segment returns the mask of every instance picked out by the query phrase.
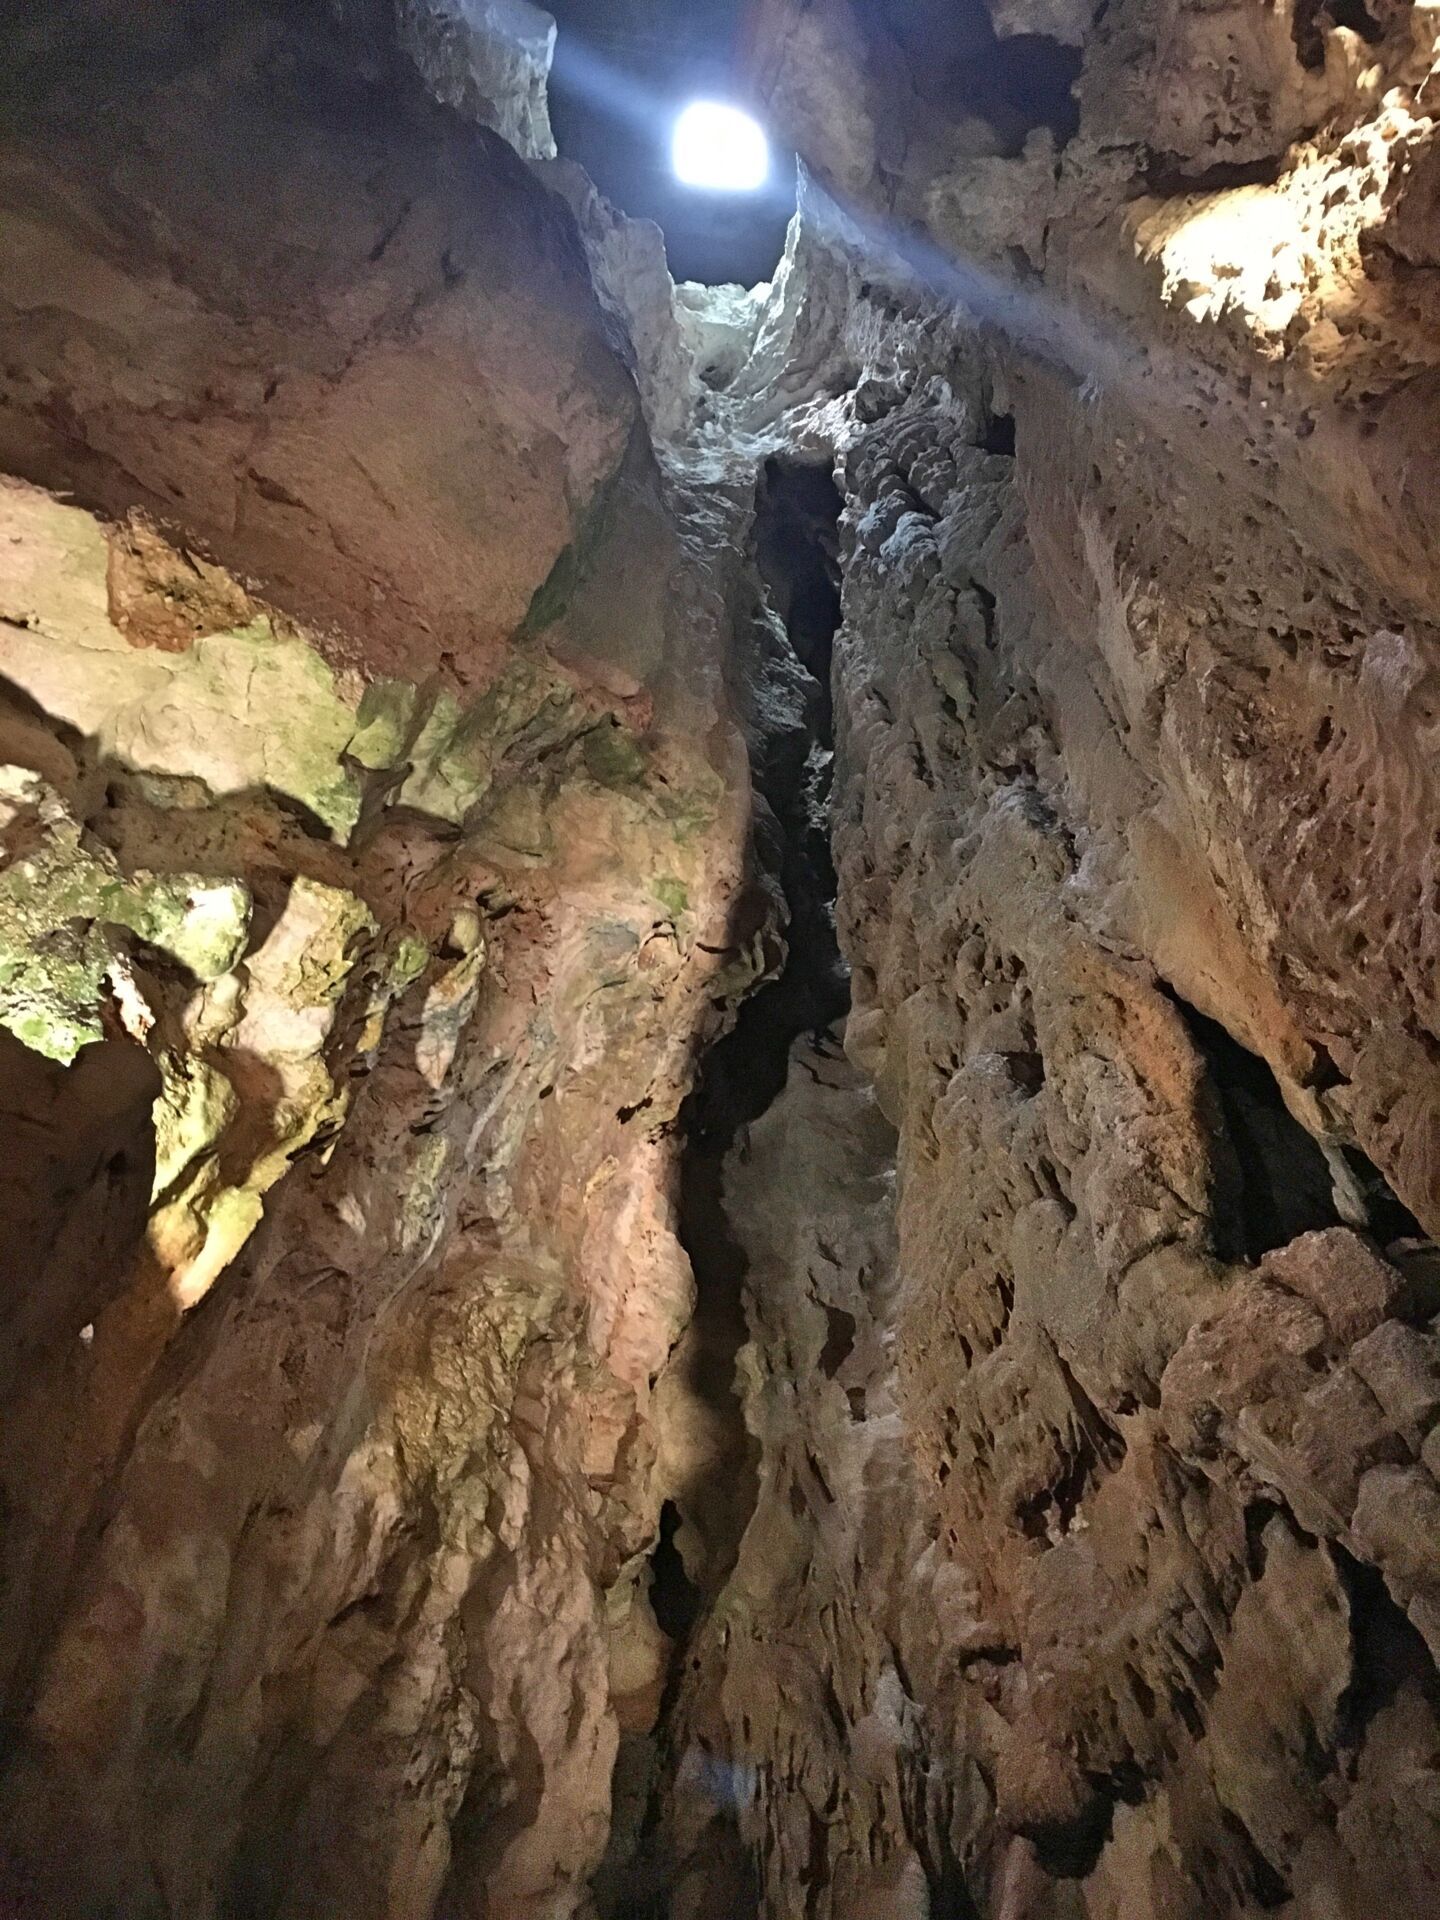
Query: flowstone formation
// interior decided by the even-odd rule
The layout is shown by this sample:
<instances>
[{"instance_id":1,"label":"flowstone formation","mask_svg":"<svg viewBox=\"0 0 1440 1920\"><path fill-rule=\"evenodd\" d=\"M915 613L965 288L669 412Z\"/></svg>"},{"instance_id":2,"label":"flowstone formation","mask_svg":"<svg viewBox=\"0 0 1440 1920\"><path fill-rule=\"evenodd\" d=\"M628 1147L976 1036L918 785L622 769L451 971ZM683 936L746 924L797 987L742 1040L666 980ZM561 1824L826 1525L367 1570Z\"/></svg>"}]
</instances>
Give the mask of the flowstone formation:
<instances>
[{"instance_id":1,"label":"flowstone formation","mask_svg":"<svg viewBox=\"0 0 1440 1920\"><path fill-rule=\"evenodd\" d=\"M70 0L16 26L0 150L0 1085L9 1151L0 1184L0 1907L56 1920L799 1920L1429 1920L1440 1875L1440 1019L1435 986L1439 180L1435 8L1028 0L763 0L750 22L751 83L806 164L786 254L768 288L671 288L660 235L608 206L552 146L543 90L552 27L524 0L114 10Z\"/></svg>"}]
</instances>

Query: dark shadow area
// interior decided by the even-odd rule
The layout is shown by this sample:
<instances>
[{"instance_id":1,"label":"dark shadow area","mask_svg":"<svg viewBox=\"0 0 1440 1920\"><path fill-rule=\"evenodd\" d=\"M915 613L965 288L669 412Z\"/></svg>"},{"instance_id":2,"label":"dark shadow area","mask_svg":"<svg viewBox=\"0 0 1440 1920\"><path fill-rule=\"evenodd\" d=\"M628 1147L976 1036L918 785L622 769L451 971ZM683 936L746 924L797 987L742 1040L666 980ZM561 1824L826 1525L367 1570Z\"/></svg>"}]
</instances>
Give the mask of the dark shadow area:
<instances>
[{"instance_id":1,"label":"dark shadow area","mask_svg":"<svg viewBox=\"0 0 1440 1920\"><path fill-rule=\"evenodd\" d=\"M692 1630L700 1610L702 1596L688 1575L675 1540L682 1523L675 1501L666 1501L661 1510L659 1536L650 1558L651 1577L650 1596L651 1606L661 1630L672 1640L684 1640Z\"/></svg>"},{"instance_id":2,"label":"dark shadow area","mask_svg":"<svg viewBox=\"0 0 1440 1920\"><path fill-rule=\"evenodd\" d=\"M979 1910L968 1890L964 1868L956 1856L948 1833L942 1828L938 1835L939 1861L927 1866L927 1877L929 1881L929 1920L980 1920Z\"/></svg>"},{"instance_id":3,"label":"dark shadow area","mask_svg":"<svg viewBox=\"0 0 1440 1920\"><path fill-rule=\"evenodd\" d=\"M1198 1011L1167 987L1167 996L1179 1011L1205 1064L1218 1107L1218 1130L1232 1151L1235 1175L1233 1204L1226 1206L1224 1193L1217 1195L1216 1232L1222 1257L1255 1260L1306 1232L1343 1224L1335 1202L1333 1173L1321 1147L1290 1113L1269 1064L1236 1041L1223 1026Z\"/></svg>"},{"instance_id":4,"label":"dark shadow area","mask_svg":"<svg viewBox=\"0 0 1440 1920\"><path fill-rule=\"evenodd\" d=\"M70 1065L42 1055L5 1029L0 1029L0 1114L6 1157L0 1172L0 1214L6 1225L0 1240L0 1410L18 1381L51 1364L124 1289L144 1232L156 1160L153 1106L162 1089L159 1072L144 1047L118 1033L81 1046Z\"/></svg>"},{"instance_id":5,"label":"dark shadow area","mask_svg":"<svg viewBox=\"0 0 1440 1920\"><path fill-rule=\"evenodd\" d=\"M1220 161L1206 166L1187 168L1177 164L1172 156L1151 154L1142 172L1146 191L1160 198L1170 198L1189 193L1222 191L1241 186L1274 184L1281 170L1281 162L1274 155L1247 162Z\"/></svg>"},{"instance_id":6,"label":"dark shadow area","mask_svg":"<svg viewBox=\"0 0 1440 1920\"><path fill-rule=\"evenodd\" d=\"M1164 992L1179 1013L1204 1059L1235 1160L1240 1196L1237 1210L1215 1210L1224 1258L1254 1260L1301 1234L1357 1222L1341 1214L1334 1195L1334 1169L1319 1145L1286 1107L1279 1083L1265 1062L1165 985ZM1400 1240L1427 1247L1431 1239L1377 1166L1355 1145L1338 1149L1365 1214L1365 1228L1382 1247Z\"/></svg>"},{"instance_id":7,"label":"dark shadow area","mask_svg":"<svg viewBox=\"0 0 1440 1920\"><path fill-rule=\"evenodd\" d=\"M827 1379L834 1379L853 1352L857 1325L854 1315L826 1301L821 1301L827 1322L827 1336L819 1357L820 1370Z\"/></svg>"},{"instance_id":8,"label":"dark shadow area","mask_svg":"<svg viewBox=\"0 0 1440 1920\"><path fill-rule=\"evenodd\" d=\"M1337 27L1344 27L1355 33L1364 43L1374 45L1384 38L1384 29L1380 21L1373 17L1362 0L1299 0L1293 15L1292 30L1297 55L1302 65L1313 72L1323 69L1325 62L1325 39L1327 33Z\"/></svg>"},{"instance_id":9,"label":"dark shadow area","mask_svg":"<svg viewBox=\"0 0 1440 1920\"><path fill-rule=\"evenodd\" d=\"M995 456L1014 458L1016 453L1016 431L1014 415L1007 413L992 413L988 417L977 443L982 451Z\"/></svg>"},{"instance_id":10,"label":"dark shadow area","mask_svg":"<svg viewBox=\"0 0 1440 1920\"><path fill-rule=\"evenodd\" d=\"M1081 67L1081 50L1039 33L998 36L984 0L884 0L881 16L904 56L920 99L952 120L973 116L989 125L1001 154L1018 156L1030 131L1047 127L1062 147L1079 128L1079 107L1072 91Z\"/></svg>"},{"instance_id":11,"label":"dark shadow area","mask_svg":"<svg viewBox=\"0 0 1440 1920\"><path fill-rule=\"evenodd\" d=\"M1292 1896L1292 1890L1280 1872L1265 1855L1245 1824L1229 1809L1221 1807L1221 1823L1232 1843L1243 1882L1247 1885L1255 1906L1262 1912L1276 1911L1287 1904Z\"/></svg>"},{"instance_id":12,"label":"dark shadow area","mask_svg":"<svg viewBox=\"0 0 1440 1920\"><path fill-rule=\"evenodd\" d=\"M1440 1709L1440 1673L1422 1635L1392 1597L1378 1569L1359 1561L1337 1544L1328 1549L1333 1555L1349 1601L1353 1655L1352 1679L1338 1703L1339 1745L1358 1750L1373 1719L1403 1691L1419 1692L1434 1709Z\"/></svg>"},{"instance_id":13,"label":"dark shadow area","mask_svg":"<svg viewBox=\"0 0 1440 1920\"><path fill-rule=\"evenodd\" d=\"M746 1257L733 1237L723 1203L722 1164L727 1145L713 1144L686 1152L681 1165L680 1234L696 1279L696 1302L691 1324L671 1364L679 1368L688 1392L718 1415L727 1443L699 1479L676 1489L705 1542L705 1596L712 1599L731 1573L758 1494L758 1450L746 1428L735 1376L736 1356L748 1336L743 1297Z\"/></svg>"},{"instance_id":14,"label":"dark shadow area","mask_svg":"<svg viewBox=\"0 0 1440 1920\"><path fill-rule=\"evenodd\" d=\"M1239 1190L1238 1205L1227 1210L1217 1204L1217 1235L1223 1257L1256 1259L1305 1232L1357 1222L1352 1208L1343 1216L1336 1199L1336 1172L1319 1144L1290 1113L1269 1064L1236 1041L1225 1028L1182 1000L1167 984L1162 989L1177 1008L1206 1064L1209 1081L1217 1097L1224 1134L1233 1152ZM1357 1147L1348 1144L1339 1149L1353 1192L1363 1204L1365 1227L1382 1248L1402 1241L1428 1247L1429 1237L1374 1163Z\"/></svg>"},{"instance_id":15,"label":"dark shadow area","mask_svg":"<svg viewBox=\"0 0 1440 1920\"><path fill-rule=\"evenodd\" d=\"M849 979L838 948L834 912L837 883L830 843L829 810L833 740L831 657L841 614L838 549L841 498L829 468L770 459L761 478L754 531L755 556L770 605L783 622L792 652L810 677L804 726L762 735L752 746L753 775L777 827L779 880L789 909L788 956L780 974L742 1005L734 1030L712 1049L683 1122L694 1143L723 1152L741 1128L766 1110L785 1084L790 1046L803 1033L823 1033L849 1009Z\"/></svg>"},{"instance_id":16,"label":"dark shadow area","mask_svg":"<svg viewBox=\"0 0 1440 1920\"><path fill-rule=\"evenodd\" d=\"M1080 1811L1067 1821L1022 1826L1019 1830L1034 1848L1037 1861L1046 1876L1061 1880L1081 1880L1091 1872L1112 1835L1115 1806L1120 1796L1112 1791L1106 1779L1087 1779L1091 1791L1085 1797Z\"/></svg>"},{"instance_id":17,"label":"dark shadow area","mask_svg":"<svg viewBox=\"0 0 1440 1920\"><path fill-rule=\"evenodd\" d=\"M1421 1223L1394 1191L1377 1166L1357 1147L1350 1145L1342 1149L1343 1156L1363 1200L1370 1231L1382 1247L1390 1247L1393 1242L1402 1241L1428 1246L1432 1243Z\"/></svg>"},{"instance_id":18,"label":"dark shadow area","mask_svg":"<svg viewBox=\"0 0 1440 1920\"><path fill-rule=\"evenodd\" d=\"M837 526L842 502L829 469L770 460L760 480L753 537L756 560L769 606L785 626L788 648L757 662L750 721L752 777L769 810L760 852L776 869L788 910L787 955L779 973L741 1005L734 1027L709 1050L679 1119L686 1146L681 1169L679 1236L693 1267L697 1292L694 1320L676 1362L687 1369L691 1389L722 1415L736 1445L703 1485L681 1490L686 1509L706 1538L708 1598L728 1577L755 1499L757 1466L735 1386L735 1359L747 1335L743 1294L746 1263L726 1216L722 1187L723 1161L741 1130L765 1112L786 1085L791 1045L804 1033L823 1033L848 1010L849 983L837 940L834 913L837 884L828 834L832 723L830 689L831 652L840 614ZM771 681L790 698L772 700L766 690Z\"/></svg>"},{"instance_id":19,"label":"dark shadow area","mask_svg":"<svg viewBox=\"0 0 1440 1920\"><path fill-rule=\"evenodd\" d=\"M994 127L1004 153L1018 156L1030 131L1047 127L1062 147L1079 128L1079 109L1072 90L1080 72L1081 51L1041 35L1020 35L996 39L956 75L956 83L967 106Z\"/></svg>"},{"instance_id":20,"label":"dark shadow area","mask_svg":"<svg viewBox=\"0 0 1440 1920\"><path fill-rule=\"evenodd\" d=\"M772 458L765 463L755 529L756 561L771 605L782 621L795 654L818 683L820 710L817 730L822 744L828 749L834 734L830 682L833 641L841 618L838 524L842 503L829 467L800 465Z\"/></svg>"}]
</instances>

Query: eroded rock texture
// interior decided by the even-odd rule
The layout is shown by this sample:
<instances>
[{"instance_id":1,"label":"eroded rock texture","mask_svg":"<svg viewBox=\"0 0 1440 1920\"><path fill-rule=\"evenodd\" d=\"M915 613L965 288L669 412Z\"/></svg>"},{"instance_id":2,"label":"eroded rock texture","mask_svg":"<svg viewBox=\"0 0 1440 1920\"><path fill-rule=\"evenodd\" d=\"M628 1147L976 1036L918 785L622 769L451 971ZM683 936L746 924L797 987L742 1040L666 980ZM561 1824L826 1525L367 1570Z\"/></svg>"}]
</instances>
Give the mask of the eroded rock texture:
<instances>
[{"instance_id":1,"label":"eroded rock texture","mask_svg":"<svg viewBox=\"0 0 1440 1920\"><path fill-rule=\"evenodd\" d=\"M835 653L838 906L855 989L847 1045L898 1133L893 1262L848 1238L865 1213L856 1119L832 1162L857 1204L841 1211L803 1173L756 1208L753 1165L733 1163L730 1206L752 1248L747 1417L762 1449L760 1505L733 1582L711 1618L676 1740L675 1842L700 1879L712 1821L753 1848L759 1912L1120 1916L1433 1911L1437 1850L1435 1365L1435 858L1434 291L1399 228L1426 204L1434 14L1108 8L1095 25L1044 11L777 5L768 8L758 71L844 211L826 230L853 264L821 381L783 431L830 434L843 487L844 620ZM771 1123L824 1139L797 1084ZM856 384L837 424L832 370L848 357Z\"/></svg>"},{"instance_id":2,"label":"eroded rock texture","mask_svg":"<svg viewBox=\"0 0 1440 1920\"><path fill-rule=\"evenodd\" d=\"M1436 935L1436 12L1423 6L765 0L750 24L755 83L811 169L772 288L671 293L660 241L547 156L545 22L523 4L103 9L73 0L16 27L0 158L0 1076L9 1145L0 1254L0 1805L5 1899L35 1916L1115 1920L1433 1915L1440 1872L1440 1301Z\"/></svg>"},{"instance_id":3,"label":"eroded rock texture","mask_svg":"<svg viewBox=\"0 0 1440 1920\"><path fill-rule=\"evenodd\" d=\"M3 1596L4 1826L11 1902L34 1914L555 1914L579 1910L606 1845L615 1743L610 1626L656 1535L664 1442L652 1390L690 1310L691 1273L676 1238L675 1116L698 1049L753 971L745 755L721 688L729 588L666 509L618 336L598 307L572 217L500 143L434 105L398 48L297 11L92 18L78 9L33 23L18 47L5 139L3 483L0 1009L7 1113Z\"/></svg>"}]
</instances>

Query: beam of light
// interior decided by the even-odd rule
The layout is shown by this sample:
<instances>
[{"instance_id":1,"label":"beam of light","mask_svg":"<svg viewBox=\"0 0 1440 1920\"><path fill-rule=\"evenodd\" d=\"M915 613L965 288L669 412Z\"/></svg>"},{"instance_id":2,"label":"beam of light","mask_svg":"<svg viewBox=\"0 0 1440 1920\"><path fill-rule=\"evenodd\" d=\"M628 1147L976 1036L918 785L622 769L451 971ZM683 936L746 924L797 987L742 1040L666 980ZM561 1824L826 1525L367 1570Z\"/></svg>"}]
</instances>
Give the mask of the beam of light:
<instances>
[{"instance_id":1,"label":"beam of light","mask_svg":"<svg viewBox=\"0 0 1440 1920\"><path fill-rule=\"evenodd\" d=\"M712 101L696 101L686 108L675 123L672 148L672 163L677 179L685 186L708 191L754 194L767 183L770 171L769 145L763 130L751 116L733 105Z\"/></svg>"},{"instance_id":2,"label":"beam of light","mask_svg":"<svg viewBox=\"0 0 1440 1920\"><path fill-rule=\"evenodd\" d=\"M642 136L648 144L663 145L663 133L678 101L670 99L653 83L643 84L591 45L561 30L552 71L554 87L584 101L587 106ZM793 167L767 167L767 174L752 192L781 211L794 212L795 182Z\"/></svg>"},{"instance_id":3,"label":"beam of light","mask_svg":"<svg viewBox=\"0 0 1440 1920\"><path fill-rule=\"evenodd\" d=\"M1069 371L1092 393L1111 387L1154 386L1165 351L1103 334L1073 307L1044 292L1005 277L963 255L954 255L913 229L854 208L839 206L824 189L808 198L806 218L839 250L873 257L882 272L919 285L946 306L961 309L975 326L995 329L1019 347ZM630 77L594 49L562 32L558 38L555 78L594 107L652 137L665 109L653 90ZM759 192L794 208L794 186L773 174Z\"/></svg>"},{"instance_id":4,"label":"beam of light","mask_svg":"<svg viewBox=\"0 0 1440 1920\"><path fill-rule=\"evenodd\" d=\"M589 106L643 134L653 134L661 112L654 89L644 85L586 43L562 30L559 34L552 69L552 84L582 98Z\"/></svg>"},{"instance_id":5,"label":"beam of light","mask_svg":"<svg viewBox=\"0 0 1440 1920\"><path fill-rule=\"evenodd\" d=\"M994 329L1015 346L1056 367L1063 368L1092 391L1132 384L1143 369L1153 371L1162 354L1155 349L1144 350L1117 334L1110 338L1069 303L997 272L974 259L948 251L925 234L836 200L824 189L806 200L806 218L812 229L838 251L873 262L876 276L900 287L908 280L950 310L959 310L975 327Z\"/></svg>"}]
</instances>

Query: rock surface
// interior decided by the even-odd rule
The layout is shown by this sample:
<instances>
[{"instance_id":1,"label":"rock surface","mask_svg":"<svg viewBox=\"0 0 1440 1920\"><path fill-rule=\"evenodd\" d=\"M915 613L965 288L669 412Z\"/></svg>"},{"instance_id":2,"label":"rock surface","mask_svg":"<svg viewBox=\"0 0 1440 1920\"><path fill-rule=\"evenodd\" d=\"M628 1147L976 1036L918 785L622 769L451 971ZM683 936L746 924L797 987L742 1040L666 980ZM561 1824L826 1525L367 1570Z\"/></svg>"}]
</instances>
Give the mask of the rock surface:
<instances>
[{"instance_id":1,"label":"rock surface","mask_svg":"<svg viewBox=\"0 0 1440 1920\"><path fill-rule=\"evenodd\" d=\"M397 10L401 40L437 98L498 133L524 158L542 160L556 156L547 101L547 84L556 41L555 19L529 0L404 0Z\"/></svg>"},{"instance_id":2,"label":"rock surface","mask_svg":"<svg viewBox=\"0 0 1440 1920\"><path fill-rule=\"evenodd\" d=\"M1432 529L1435 302L1401 220L1425 221L1435 14L1406 8L1355 24L1248 9L1108 9L1094 28L1037 16L1026 98L968 64L973 50L1017 31L1012 16L888 8L768 6L756 71L843 212L816 228L841 296L812 307L780 374L758 363L731 388L732 426L833 449L843 489L844 620L835 649L838 910L855 993L846 1043L898 1135L893 1263L845 1243L865 1204L841 1210L787 1138L762 1203L749 1164L733 1172L732 1220L750 1252L747 1416L760 1446L760 1504L686 1690L670 1805L685 1913L710 1913L697 1886L719 1822L755 1868L750 1910L768 1913L1131 1917L1430 1912L1440 1839L1430 1785L1440 1742L1435 1664L1436 1048L1430 687L1440 650ZM843 1169L872 1122L803 1117L807 1088L790 1126Z\"/></svg>"},{"instance_id":3,"label":"rock surface","mask_svg":"<svg viewBox=\"0 0 1440 1920\"><path fill-rule=\"evenodd\" d=\"M16 30L0 165L0 1075L10 1146L0 1267L0 1904L47 1919L479 1920L954 1920L1429 1920L1440 1857L1440 1009L1436 1008L1437 326L1436 10L1424 7L763 1L750 39L757 83L810 165L786 257L769 291L671 289L661 239L545 155L546 27L508 7L109 9L73 0Z\"/></svg>"},{"instance_id":4,"label":"rock surface","mask_svg":"<svg viewBox=\"0 0 1440 1920\"><path fill-rule=\"evenodd\" d=\"M568 213L500 144L436 108L386 41L348 47L324 21L255 11L212 22L131 22L126 89L106 91L116 49L70 14L25 44L5 156L6 350L0 596L0 1019L16 1138L7 1175L0 1654L9 1730L3 1779L6 1897L27 1915L579 1913L610 1828L612 1622L645 1563L662 1503L655 1384L690 1313L691 1273L675 1235L679 1156L672 1124L700 1049L760 964L746 910L748 782L722 682L730 588L666 506L630 379Z\"/></svg>"}]
</instances>

